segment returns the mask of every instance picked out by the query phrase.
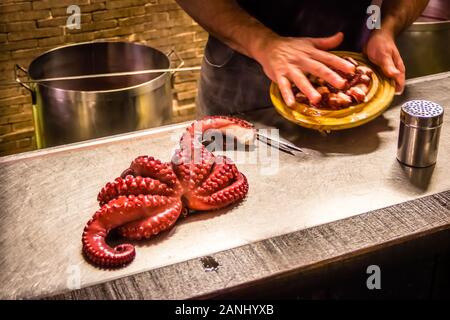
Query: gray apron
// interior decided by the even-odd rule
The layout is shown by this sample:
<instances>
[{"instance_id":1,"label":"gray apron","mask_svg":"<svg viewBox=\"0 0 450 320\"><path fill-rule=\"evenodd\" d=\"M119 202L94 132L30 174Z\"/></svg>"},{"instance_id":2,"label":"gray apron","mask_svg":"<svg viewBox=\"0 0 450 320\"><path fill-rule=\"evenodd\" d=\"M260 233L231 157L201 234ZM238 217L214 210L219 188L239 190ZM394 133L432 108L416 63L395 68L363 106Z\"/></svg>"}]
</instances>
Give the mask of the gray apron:
<instances>
[{"instance_id":1,"label":"gray apron","mask_svg":"<svg viewBox=\"0 0 450 320\"><path fill-rule=\"evenodd\" d=\"M366 11L371 2L370 0L361 0L357 1L347 0L335 1L315 0L311 1L305 0L268 0L264 1L250 0L242 0L238 3L245 10L279 35L297 37L323 37L330 36L339 31L345 32L345 40L338 50L360 51L368 35L368 31L365 25L367 17ZM210 36L206 45L199 84L197 100L197 109L200 115L210 115L221 114L230 115L263 108L271 106L269 94L270 79L266 77L260 65L254 60L232 49L214 37Z\"/></svg>"}]
</instances>

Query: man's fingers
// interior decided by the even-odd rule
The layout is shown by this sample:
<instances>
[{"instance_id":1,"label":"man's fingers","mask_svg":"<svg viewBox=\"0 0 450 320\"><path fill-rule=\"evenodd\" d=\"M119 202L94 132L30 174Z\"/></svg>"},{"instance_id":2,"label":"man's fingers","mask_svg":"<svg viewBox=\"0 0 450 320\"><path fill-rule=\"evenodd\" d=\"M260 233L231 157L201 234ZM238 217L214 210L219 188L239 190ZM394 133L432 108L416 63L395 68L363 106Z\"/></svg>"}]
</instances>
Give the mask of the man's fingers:
<instances>
[{"instance_id":1,"label":"man's fingers","mask_svg":"<svg viewBox=\"0 0 450 320\"><path fill-rule=\"evenodd\" d=\"M392 59L393 58L389 56L389 57L384 58L382 62L382 69L385 74L390 77L395 78L400 72L396 67Z\"/></svg>"},{"instance_id":2,"label":"man's fingers","mask_svg":"<svg viewBox=\"0 0 450 320\"><path fill-rule=\"evenodd\" d=\"M301 71L297 69L295 69L290 71L289 76L290 78L295 84L302 93L305 94L311 103L315 104L319 103L322 97L321 96L314 88L311 84L307 77Z\"/></svg>"},{"instance_id":3,"label":"man's fingers","mask_svg":"<svg viewBox=\"0 0 450 320\"><path fill-rule=\"evenodd\" d=\"M339 75L334 71L320 62L314 60L310 60L305 64L304 71L308 72L324 80L329 83L336 88L341 89L346 85L346 80Z\"/></svg>"},{"instance_id":4,"label":"man's fingers","mask_svg":"<svg viewBox=\"0 0 450 320\"><path fill-rule=\"evenodd\" d=\"M355 72L355 66L350 62L340 57L336 56L337 55L324 51L320 50L316 50L310 55L315 59L323 63L340 71L351 74Z\"/></svg>"},{"instance_id":5,"label":"man's fingers","mask_svg":"<svg viewBox=\"0 0 450 320\"><path fill-rule=\"evenodd\" d=\"M393 78L396 82L396 93L401 94L403 91L405 83L405 74L398 69L395 64L392 56L387 56L382 60L381 67L381 68L385 75L389 77L389 78Z\"/></svg>"},{"instance_id":6,"label":"man's fingers","mask_svg":"<svg viewBox=\"0 0 450 320\"><path fill-rule=\"evenodd\" d=\"M399 71L404 73L406 72L406 68L404 64L403 60L398 50L394 50L393 55L394 62L396 66Z\"/></svg>"},{"instance_id":7,"label":"man's fingers","mask_svg":"<svg viewBox=\"0 0 450 320\"><path fill-rule=\"evenodd\" d=\"M316 48L323 50L329 50L335 48L341 44L344 38L344 34L341 32L339 32L334 35L330 37L322 38L310 38L311 42L313 43Z\"/></svg>"},{"instance_id":8,"label":"man's fingers","mask_svg":"<svg viewBox=\"0 0 450 320\"><path fill-rule=\"evenodd\" d=\"M283 98L285 102L288 106L291 106L295 104L295 99L292 90L290 81L285 77L284 76L280 76L278 77L277 78L277 83Z\"/></svg>"},{"instance_id":9,"label":"man's fingers","mask_svg":"<svg viewBox=\"0 0 450 320\"><path fill-rule=\"evenodd\" d=\"M400 74L396 79L396 93L401 94L403 93L405 85L405 76L406 68L402 59L399 52L396 49L393 54L394 63L396 67L400 72Z\"/></svg>"},{"instance_id":10,"label":"man's fingers","mask_svg":"<svg viewBox=\"0 0 450 320\"><path fill-rule=\"evenodd\" d=\"M399 73L401 74L396 77L395 76L396 86L396 94L402 94L404 90L405 84L405 74L403 73Z\"/></svg>"}]
</instances>

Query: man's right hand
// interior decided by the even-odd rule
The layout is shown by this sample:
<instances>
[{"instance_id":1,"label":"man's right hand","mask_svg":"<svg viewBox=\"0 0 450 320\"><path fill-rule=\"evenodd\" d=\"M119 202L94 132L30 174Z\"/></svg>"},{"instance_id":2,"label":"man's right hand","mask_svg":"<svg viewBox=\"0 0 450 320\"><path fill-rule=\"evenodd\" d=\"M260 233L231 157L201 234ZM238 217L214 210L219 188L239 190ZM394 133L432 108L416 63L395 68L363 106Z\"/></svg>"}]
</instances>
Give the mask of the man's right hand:
<instances>
[{"instance_id":1,"label":"man's right hand","mask_svg":"<svg viewBox=\"0 0 450 320\"><path fill-rule=\"evenodd\" d=\"M262 66L266 75L273 81L278 83L285 101L289 105L295 104L295 100L292 92L291 83L295 84L309 99L313 103L317 103L321 100L321 96L312 86L304 73L309 73L321 78L338 88L342 88L345 84L344 79L331 69L349 73L355 72L353 64L326 51L335 48L342 42L344 36L341 32L329 38L299 38L281 37L268 28L241 8L236 0L176 0L189 14L211 34L235 50L259 62Z\"/></svg>"},{"instance_id":2,"label":"man's right hand","mask_svg":"<svg viewBox=\"0 0 450 320\"><path fill-rule=\"evenodd\" d=\"M321 78L335 87L340 89L344 87L346 83L345 79L338 75L333 69L341 71L345 73L354 73L355 69L354 65L348 61L326 51L337 47L342 42L344 34L339 33L327 38L299 38L281 37L277 36L262 40L258 46L253 50L252 55L262 66L265 73L270 79L278 84L283 98L287 105L291 106L296 102L292 90L291 83L293 83L308 97L311 102L316 104L321 101L321 96L313 87L304 73L308 73Z\"/></svg>"}]
</instances>

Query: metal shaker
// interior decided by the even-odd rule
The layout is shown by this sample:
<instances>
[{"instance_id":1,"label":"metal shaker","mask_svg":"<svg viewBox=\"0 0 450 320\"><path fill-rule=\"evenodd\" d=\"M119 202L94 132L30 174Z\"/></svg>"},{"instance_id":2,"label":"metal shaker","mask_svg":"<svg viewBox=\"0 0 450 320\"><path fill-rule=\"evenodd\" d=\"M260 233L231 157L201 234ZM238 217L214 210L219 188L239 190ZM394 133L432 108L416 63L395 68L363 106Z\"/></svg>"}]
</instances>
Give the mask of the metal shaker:
<instances>
[{"instance_id":1,"label":"metal shaker","mask_svg":"<svg viewBox=\"0 0 450 320\"><path fill-rule=\"evenodd\" d=\"M438 104L429 101L421 100L414 100L405 103L401 109L399 138L397 152L397 159L402 163L408 166L415 167L427 167L435 164L437 158L440 134L443 121L444 112L443 107Z\"/></svg>"}]
</instances>

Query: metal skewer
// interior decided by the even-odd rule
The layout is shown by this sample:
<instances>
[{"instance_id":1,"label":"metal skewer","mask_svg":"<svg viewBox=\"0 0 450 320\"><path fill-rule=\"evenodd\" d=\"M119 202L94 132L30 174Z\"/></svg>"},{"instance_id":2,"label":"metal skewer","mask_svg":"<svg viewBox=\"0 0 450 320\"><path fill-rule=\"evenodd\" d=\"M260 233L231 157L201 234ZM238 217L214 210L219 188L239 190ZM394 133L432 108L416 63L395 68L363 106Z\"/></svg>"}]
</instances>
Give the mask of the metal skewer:
<instances>
[{"instance_id":1,"label":"metal skewer","mask_svg":"<svg viewBox=\"0 0 450 320\"><path fill-rule=\"evenodd\" d=\"M291 151L296 151L301 152L305 152L300 148L291 143L272 138L268 136L263 134L257 130L256 133L257 139L265 143L269 144L274 147L282 149L282 150L290 152Z\"/></svg>"},{"instance_id":2,"label":"metal skewer","mask_svg":"<svg viewBox=\"0 0 450 320\"><path fill-rule=\"evenodd\" d=\"M37 83L57 81L78 80L111 77L116 77L136 75L171 72L190 71L197 71L201 69L201 66L189 67L180 67L175 68L155 69L142 70L136 71L120 72L110 73L94 74L73 76L59 77L48 78L34 79L27 81L22 81L17 78L15 82L0 82L0 86L11 85L16 85L17 83L24 84ZM256 130L257 139L272 146L288 152L295 151L304 152L302 149L294 145L294 144L269 137Z\"/></svg>"},{"instance_id":3,"label":"metal skewer","mask_svg":"<svg viewBox=\"0 0 450 320\"><path fill-rule=\"evenodd\" d=\"M56 81L79 80L96 78L115 77L138 75L158 73L172 72L189 71L197 71L201 69L200 65L193 67L182 67L176 68L156 69L152 69L135 71L119 72L111 73L93 74L73 76L61 77L48 78L36 79L25 81L21 81L21 83L29 84L32 83L38 83ZM14 82L0 82L0 86L12 85L16 85L18 81Z\"/></svg>"}]
</instances>

